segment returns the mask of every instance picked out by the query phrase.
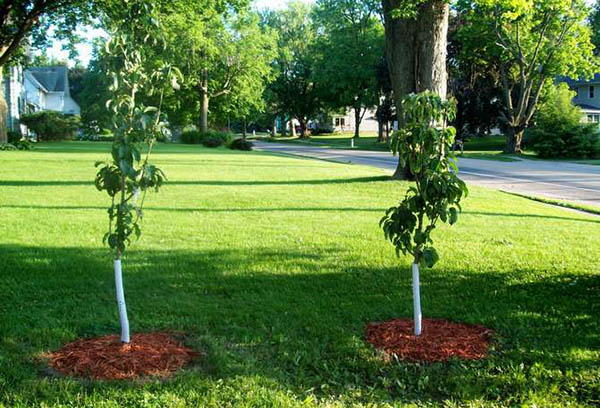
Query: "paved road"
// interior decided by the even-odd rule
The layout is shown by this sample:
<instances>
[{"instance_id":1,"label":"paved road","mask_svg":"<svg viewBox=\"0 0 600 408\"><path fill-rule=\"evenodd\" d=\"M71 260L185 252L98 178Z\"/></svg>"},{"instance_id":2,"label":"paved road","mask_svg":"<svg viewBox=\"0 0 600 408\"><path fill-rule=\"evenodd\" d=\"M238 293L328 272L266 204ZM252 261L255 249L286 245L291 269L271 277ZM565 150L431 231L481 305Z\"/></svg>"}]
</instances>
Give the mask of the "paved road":
<instances>
[{"instance_id":1,"label":"paved road","mask_svg":"<svg viewBox=\"0 0 600 408\"><path fill-rule=\"evenodd\" d=\"M573 163L523 159L515 162L460 158L458 164L461 178L470 183L511 192L570 201L582 204L600 206L600 166L577 164ZM257 148L262 150L337 161L347 163L352 163L372 166L382 168L393 172L396 166L397 159L386 152L375 152L367 151L334 149L303 145L282 143L256 142Z\"/></svg>"}]
</instances>

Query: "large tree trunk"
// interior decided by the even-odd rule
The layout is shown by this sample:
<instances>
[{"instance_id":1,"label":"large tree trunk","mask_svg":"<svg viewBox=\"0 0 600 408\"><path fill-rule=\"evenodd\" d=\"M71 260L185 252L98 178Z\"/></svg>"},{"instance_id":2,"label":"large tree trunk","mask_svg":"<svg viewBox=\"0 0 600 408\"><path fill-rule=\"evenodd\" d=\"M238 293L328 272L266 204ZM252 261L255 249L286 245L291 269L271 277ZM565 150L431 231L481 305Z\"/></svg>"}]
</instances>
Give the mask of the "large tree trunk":
<instances>
[{"instance_id":1,"label":"large tree trunk","mask_svg":"<svg viewBox=\"0 0 600 408\"><path fill-rule=\"evenodd\" d=\"M245 141L247 138L247 122L245 117L243 120L243 124L242 139Z\"/></svg>"},{"instance_id":2,"label":"large tree trunk","mask_svg":"<svg viewBox=\"0 0 600 408\"><path fill-rule=\"evenodd\" d=\"M360 133L361 113L361 109L360 107L356 107L354 108L355 118L355 123L354 138L358 138L360 137Z\"/></svg>"},{"instance_id":3,"label":"large tree trunk","mask_svg":"<svg viewBox=\"0 0 600 408\"><path fill-rule=\"evenodd\" d=\"M380 119L378 119L378 135L377 142L381 143L382 142L384 141L384 124L382 120Z\"/></svg>"},{"instance_id":4,"label":"large tree trunk","mask_svg":"<svg viewBox=\"0 0 600 408\"><path fill-rule=\"evenodd\" d=\"M277 135L277 122L276 117L273 121L272 132L271 130L271 135L274 139Z\"/></svg>"},{"instance_id":5,"label":"large tree trunk","mask_svg":"<svg viewBox=\"0 0 600 408\"><path fill-rule=\"evenodd\" d=\"M521 148L521 144L523 137L524 129L510 127L508 130L505 150L504 153L515 154L521 154L522 152Z\"/></svg>"},{"instance_id":6,"label":"large tree trunk","mask_svg":"<svg viewBox=\"0 0 600 408\"><path fill-rule=\"evenodd\" d=\"M295 125L293 119L289 120L290 128L291 137L295 138L297 136L296 134L296 130Z\"/></svg>"},{"instance_id":7,"label":"large tree trunk","mask_svg":"<svg viewBox=\"0 0 600 408\"><path fill-rule=\"evenodd\" d=\"M0 66L0 144L7 143L7 127L8 111L8 107L7 103L4 98L3 68L4 67Z\"/></svg>"},{"instance_id":8,"label":"large tree trunk","mask_svg":"<svg viewBox=\"0 0 600 408\"><path fill-rule=\"evenodd\" d=\"M200 132L204 133L208 131L208 109L209 105L208 82L208 72L204 71L202 79L202 83L200 87L201 97L200 128Z\"/></svg>"},{"instance_id":9,"label":"large tree trunk","mask_svg":"<svg viewBox=\"0 0 600 408\"><path fill-rule=\"evenodd\" d=\"M446 98L447 88L446 54L449 7L445 0L430 0L419 6L419 11L416 19L405 19L392 17L393 12L403 0L382 0L385 24L386 48L386 54L395 101L398 113L399 126L402 126L401 100L408 94L428 90L438 93L442 98ZM394 174L394 178L407 178L409 172L399 164Z\"/></svg>"},{"instance_id":10,"label":"large tree trunk","mask_svg":"<svg viewBox=\"0 0 600 408\"><path fill-rule=\"evenodd\" d=\"M302 139L306 139L308 138L306 124L306 120L303 118L298 118L298 120L300 124L300 138Z\"/></svg>"}]
</instances>

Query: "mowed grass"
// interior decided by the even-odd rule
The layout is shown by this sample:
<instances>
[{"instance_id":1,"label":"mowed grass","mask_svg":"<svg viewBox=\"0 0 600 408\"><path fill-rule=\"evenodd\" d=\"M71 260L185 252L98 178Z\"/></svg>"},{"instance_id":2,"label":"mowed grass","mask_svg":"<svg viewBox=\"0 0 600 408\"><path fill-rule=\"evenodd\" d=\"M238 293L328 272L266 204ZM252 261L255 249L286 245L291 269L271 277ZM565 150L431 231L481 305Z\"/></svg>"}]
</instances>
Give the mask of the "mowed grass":
<instances>
[{"instance_id":1,"label":"mowed grass","mask_svg":"<svg viewBox=\"0 0 600 408\"><path fill-rule=\"evenodd\" d=\"M354 406L588 406L600 403L600 219L473 186L457 226L440 226L435 235L442 259L434 269L422 272L422 301L425 316L485 325L497 333L490 356L483 361L413 364L386 360L362 339L366 322L412 316L410 259L396 257L377 226L382 213L402 196L407 184L390 180L378 169L250 152L246 153L195 146L159 145L153 160L169 174L169 184L158 194L148 195L142 238L130 248L124 261L124 285L133 332L171 330L185 333L187 343L202 352L197 362L167 381L93 382L49 375L42 355L78 338L118 332L118 323L110 252L100 244L107 222L107 197L93 188L94 161L108 158L108 143L64 143L40 145L34 152L0 152L0 406L204 407L273 406L331 407Z\"/></svg>"}]
</instances>

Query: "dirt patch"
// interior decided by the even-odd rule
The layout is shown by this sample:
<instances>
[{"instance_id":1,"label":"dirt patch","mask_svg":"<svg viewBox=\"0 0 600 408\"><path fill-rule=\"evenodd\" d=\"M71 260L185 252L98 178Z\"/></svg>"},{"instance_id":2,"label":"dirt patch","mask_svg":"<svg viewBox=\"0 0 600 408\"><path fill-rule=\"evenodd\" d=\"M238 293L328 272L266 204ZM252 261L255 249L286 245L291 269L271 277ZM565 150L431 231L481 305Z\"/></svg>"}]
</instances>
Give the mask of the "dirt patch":
<instances>
[{"instance_id":1,"label":"dirt patch","mask_svg":"<svg viewBox=\"0 0 600 408\"><path fill-rule=\"evenodd\" d=\"M112 380L131 379L150 376L165 378L170 376L188 363L199 354L174 338L172 334L164 332L134 334L129 344L122 344L118 335L110 335L101 337L77 340L47 355L51 367L61 373L70 376Z\"/></svg>"},{"instance_id":2,"label":"dirt patch","mask_svg":"<svg viewBox=\"0 0 600 408\"><path fill-rule=\"evenodd\" d=\"M366 340L376 348L382 350L389 356L394 356L401 360L416 362L435 362L446 361L451 358L455 358L469 360L486 358L493 331L482 326L462 324L439 319L422 319L422 334L418 337L414 336L414 324L412 319L397 319L384 322L368 323L365 332Z\"/></svg>"}]
</instances>

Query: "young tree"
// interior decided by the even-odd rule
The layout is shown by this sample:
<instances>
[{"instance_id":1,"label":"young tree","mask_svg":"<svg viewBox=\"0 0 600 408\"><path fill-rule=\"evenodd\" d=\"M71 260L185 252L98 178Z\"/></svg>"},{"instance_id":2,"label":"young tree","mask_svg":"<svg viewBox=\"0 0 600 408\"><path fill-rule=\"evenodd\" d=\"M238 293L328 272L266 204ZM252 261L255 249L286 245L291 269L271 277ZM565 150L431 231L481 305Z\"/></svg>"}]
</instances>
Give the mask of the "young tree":
<instances>
[{"instance_id":1,"label":"young tree","mask_svg":"<svg viewBox=\"0 0 600 408\"><path fill-rule=\"evenodd\" d=\"M275 73L275 78L269 87L269 93L272 97L269 104L275 112L280 112L284 120L288 117L290 121L295 118L300 124L301 132L300 137L304 138L308 136L306 130L308 120L313 117L321 110L322 106L319 78L315 74L316 61L314 49L317 34L312 19L312 7L304 3L296 1L288 3L287 9L269 12L263 18L263 23L274 30L278 35L277 48L278 54L272 63ZM293 124L292 134L296 133Z\"/></svg>"},{"instance_id":2,"label":"young tree","mask_svg":"<svg viewBox=\"0 0 600 408\"><path fill-rule=\"evenodd\" d=\"M386 53L397 110L401 106L401 102L408 94L421 92L427 90L437 93L443 100L446 96L447 89L446 54L449 7L447 0L382 0L384 18L385 22ZM399 162L394 177L399 178L405 178L410 174ZM398 111L398 117L403 118L402 113Z\"/></svg>"},{"instance_id":3,"label":"young tree","mask_svg":"<svg viewBox=\"0 0 600 408\"><path fill-rule=\"evenodd\" d=\"M331 109L345 109L349 107L354 110L355 124L354 138L359 138L361 121L368 109L379 104L380 95L377 78L378 65L384 52L384 37L383 26L378 18L379 4L374 0L349 1L345 0L318 0L315 15L320 34L316 47L319 54L319 63L315 76L322 81L323 102Z\"/></svg>"},{"instance_id":4,"label":"young tree","mask_svg":"<svg viewBox=\"0 0 600 408\"><path fill-rule=\"evenodd\" d=\"M414 176L416 184L408 189L404 198L398 206L389 208L380 222L386 236L396 248L396 254L410 254L413 258L412 268L415 335L421 335L421 315L419 272L419 266L432 268L439 257L434 247L431 235L438 221L446 222L451 225L457 222L461 199L468 194L466 184L457 177L457 170L451 150L455 135L455 129L446 125L455 117L455 100L445 101L437 94L427 91L419 94L411 94L403 100L399 110L403 116L401 129L394 133L392 144L394 151L398 153L401 164L408 167Z\"/></svg>"},{"instance_id":5,"label":"young tree","mask_svg":"<svg viewBox=\"0 0 600 408\"><path fill-rule=\"evenodd\" d=\"M110 89L114 96L106 105L111 112L115 138L111 149L112 163L97 162L98 172L94 181L98 190L107 192L111 199L109 210L109 228L103 239L114 253L114 268L116 292L121 328L121 341L127 344L130 340L129 326L122 281L122 256L133 234L139 238L141 231L140 225L145 196L148 189L158 190L166 179L163 172L148 161L155 139L165 126L162 113L162 96L167 83L177 88L180 77L177 69L167 64L154 68L147 66L146 51L149 47L161 43L160 28L152 3L147 0L123 0L123 4L107 11L111 37L106 44L106 52L110 59L109 72L112 82ZM147 106L140 102L140 95L151 95L155 93L159 95L159 106Z\"/></svg>"},{"instance_id":6,"label":"young tree","mask_svg":"<svg viewBox=\"0 0 600 408\"><path fill-rule=\"evenodd\" d=\"M507 130L505 153L520 153L523 134L535 113L545 83L561 75L575 77L591 75L596 64L593 55L593 46L590 40L590 29L585 23L588 11L584 0L526 0L522 1L502 0L498 1L484 0L461 0L458 5L459 12L465 15L467 22L460 30L462 42L462 52L471 55L479 55L482 60L498 63L502 84L504 109L499 119Z\"/></svg>"}]
</instances>

